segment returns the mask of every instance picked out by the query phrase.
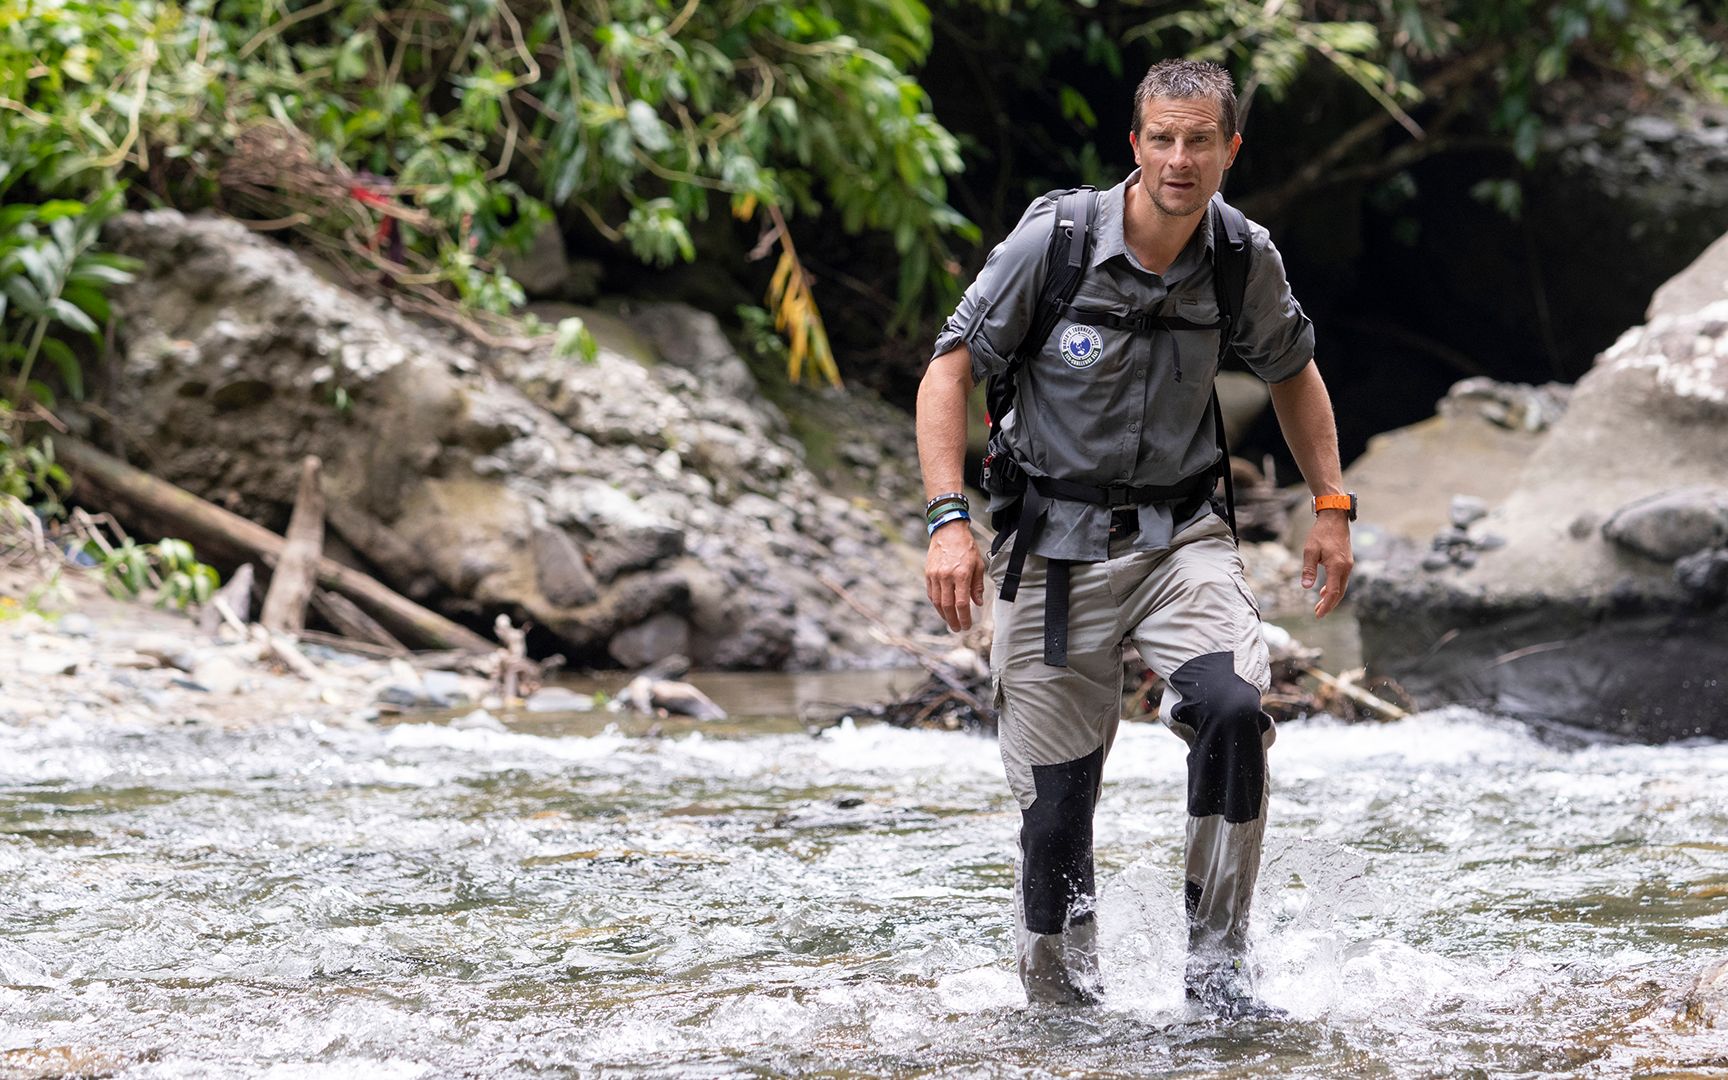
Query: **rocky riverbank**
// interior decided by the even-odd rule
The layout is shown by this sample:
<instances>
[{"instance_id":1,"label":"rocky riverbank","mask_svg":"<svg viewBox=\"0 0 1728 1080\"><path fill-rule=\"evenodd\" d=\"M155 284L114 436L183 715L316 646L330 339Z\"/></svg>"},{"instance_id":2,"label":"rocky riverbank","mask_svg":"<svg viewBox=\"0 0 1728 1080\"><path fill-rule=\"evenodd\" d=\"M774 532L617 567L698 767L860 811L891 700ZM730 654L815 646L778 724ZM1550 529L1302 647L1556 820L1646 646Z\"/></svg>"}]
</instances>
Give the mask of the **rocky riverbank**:
<instances>
[{"instance_id":1,"label":"rocky riverbank","mask_svg":"<svg viewBox=\"0 0 1728 1080\"><path fill-rule=\"evenodd\" d=\"M583 314L600 344L593 362L554 354L550 341L489 345L409 319L382 301L335 286L311 262L229 220L162 211L127 216L114 226L113 244L144 263L137 282L116 297L121 328L113 371L80 425L93 441L211 502L280 531L288 517L303 456L323 460L331 554L459 621L484 629L498 614L535 625L540 651L564 653L574 665L638 667L675 653L718 668L814 669L894 663L878 632L905 633L935 626L923 594L910 418L856 398L823 413L818 455L781 408L767 400L713 317L683 306L651 304ZM139 521L142 531L172 534L171 521ZM206 557L234 564L239 554L215 549ZM856 479L861 492L835 482L834 471ZM838 462L823 474L817 456Z\"/></svg>"},{"instance_id":2,"label":"rocky riverbank","mask_svg":"<svg viewBox=\"0 0 1728 1080\"><path fill-rule=\"evenodd\" d=\"M245 633L223 624L209 631L190 615L109 597L94 577L63 571L48 598L31 605L18 599L39 591L46 577L41 569L0 569L0 722L15 724L66 721L102 726L200 725L231 729L286 722L344 726L362 724L399 711L501 707L500 687L452 654L445 663L374 658L303 641L292 647L298 655L288 659L255 627Z\"/></svg>"}]
</instances>

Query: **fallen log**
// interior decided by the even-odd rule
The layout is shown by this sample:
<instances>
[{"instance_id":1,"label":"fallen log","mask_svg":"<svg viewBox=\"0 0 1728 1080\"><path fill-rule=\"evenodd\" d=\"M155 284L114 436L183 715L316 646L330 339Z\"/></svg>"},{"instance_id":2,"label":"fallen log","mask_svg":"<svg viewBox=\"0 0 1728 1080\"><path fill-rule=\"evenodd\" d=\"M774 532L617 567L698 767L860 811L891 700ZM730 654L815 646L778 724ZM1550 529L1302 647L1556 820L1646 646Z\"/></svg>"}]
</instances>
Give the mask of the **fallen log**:
<instances>
[{"instance_id":1,"label":"fallen log","mask_svg":"<svg viewBox=\"0 0 1728 1080\"><path fill-rule=\"evenodd\" d=\"M406 656L410 651L381 625L344 596L328 590L320 589L313 592L311 599L313 607L343 635L350 639L382 649L385 655Z\"/></svg>"},{"instance_id":2,"label":"fallen log","mask_svg":"<svg viewBox=\"0 0 1728 1080\"><path fill-rule=\"evenodd\" d=\"M320 482L321 462L315 455L303 460L301 479L281 554L274 568L259 619L265 628L276 634L297 634L304 629L307 606L315 589L318 561L322 558L324 531L324 498Z\"/></svg>"},{"instance_id":3,"label":"fallen log","mask_svg":"<svg viewBox=\"0 0 1728 1080\"><path fill-rule=\"evenodd\" d=\"M179 535L198 546L208 545L240 558L254 557L270 565L279 564L285 540L274 532L122 462L76 439L60 435L54 440L57 456L81 489L132 508L162 525L164 533ZM370 576L322 557L317 564L317 583L356 602L399 638L433 647L473 652L491 652L497 647L482 636L402 596Z\"/></svg>"}]
</instances>

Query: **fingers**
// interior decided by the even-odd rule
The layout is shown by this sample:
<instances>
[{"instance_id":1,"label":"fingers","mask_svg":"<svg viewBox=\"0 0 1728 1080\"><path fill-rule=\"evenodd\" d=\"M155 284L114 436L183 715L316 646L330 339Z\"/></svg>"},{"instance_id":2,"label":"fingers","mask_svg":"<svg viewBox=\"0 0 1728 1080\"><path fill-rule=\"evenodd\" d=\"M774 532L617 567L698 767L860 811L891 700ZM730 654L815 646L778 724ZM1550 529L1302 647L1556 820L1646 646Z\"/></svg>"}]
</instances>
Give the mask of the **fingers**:
<instances>
[{"instance_id":1,"label":"fingers","mask_svg":"<svg viewBox=\"0 0 1728 1080\"><path fill-rule=\"evenodd\" d=\"M1317 618L1323 618L1338 606L1345 596L1353 566L1353 559L1348 549L1331 553L1324 559L1326 581L1314 610Z\"/></svg>"},{"instance_id":2,"label":"fingers","mask_svg":"<svg viewBox=\"0 0 1728 1080\"><path fill-rule=\"evenodd\" d=\"M973 624L972 604L982 604L984 566L975 544L968 542L960 553L945 549L946 545L933 544L927 559L926 581L928 598L949 629L957 632L970 629Z\"/></svg>"},{"instance_id":3,"label":"fingers","mask_svg":"<svg viewBox=\"0 0 1728 1080\"><path fill-rule=\"evenodd\" d=\"M1305 590L1312 588L1316 580L1320 554L1319 546L1316 540L1311 536L1304 548L1301 576L1301 587Z\"/></svg>"}]
</instances>

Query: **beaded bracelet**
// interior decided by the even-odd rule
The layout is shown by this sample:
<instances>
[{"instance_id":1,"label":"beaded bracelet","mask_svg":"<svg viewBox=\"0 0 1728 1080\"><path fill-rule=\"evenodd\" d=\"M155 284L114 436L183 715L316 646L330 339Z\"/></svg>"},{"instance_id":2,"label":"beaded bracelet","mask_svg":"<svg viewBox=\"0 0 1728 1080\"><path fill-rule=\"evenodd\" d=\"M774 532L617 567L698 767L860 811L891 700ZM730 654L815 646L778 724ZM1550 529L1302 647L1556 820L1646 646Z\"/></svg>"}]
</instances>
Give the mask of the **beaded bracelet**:
<instances>
[{"instance_id":1,"label":"beaded bracelet","mask_svg":"<svg viewBox=\"0 0 1728 1080\"><path fill-rule=\"evenodd\" d=\"M932 536L939 528L956 521L970 521L969 511L962 509L956 509L931 522L927 526L928 534Z\"/></svg>"},{"instance_id":2,"label":"beaded bracelet","mask_svg":"<svg viewBox=\"0 0 1728 1080\"><path fill-rule=\"evenodd\" d=\"M964 506L968 504L967 496L962 492L956 491L937 495L927 502L925 509L927 515L941 503L952 500L957 502Z\"/></svg>"}]
</instances>

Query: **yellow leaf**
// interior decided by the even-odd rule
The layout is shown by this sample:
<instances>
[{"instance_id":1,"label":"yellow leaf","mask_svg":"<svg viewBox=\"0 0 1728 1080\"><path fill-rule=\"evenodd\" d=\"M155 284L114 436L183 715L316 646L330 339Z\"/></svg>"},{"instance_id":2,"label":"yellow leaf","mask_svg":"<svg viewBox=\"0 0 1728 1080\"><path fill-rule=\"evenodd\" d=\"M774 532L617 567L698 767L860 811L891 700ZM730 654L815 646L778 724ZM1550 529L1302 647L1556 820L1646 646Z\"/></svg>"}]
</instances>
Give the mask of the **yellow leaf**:
<instances>
[{"instance_id":1,"label":"yellow leaf","mask_svg":"<svg viewBox=\"0 0 1728 1080\"><path fill-rule=\"evenodd\" d=\"M736 200L733 207L733 212L736 219L746 221L752 217L758 205L758 200L756 195L752 193L744 196L742 200Z\"/></svg>"},{"instance_id":2,"label":"yellow leaf","mask_svg":"<svg viewBox=\"0 0 1728 1080\"><path fill-rule=\"evenodd\" d=\"M794 267L795 260L790 252L783 250L768 289L767 299L770 306L776 306L780 301L785 287Z\"/></svg>"}]
</instances>

